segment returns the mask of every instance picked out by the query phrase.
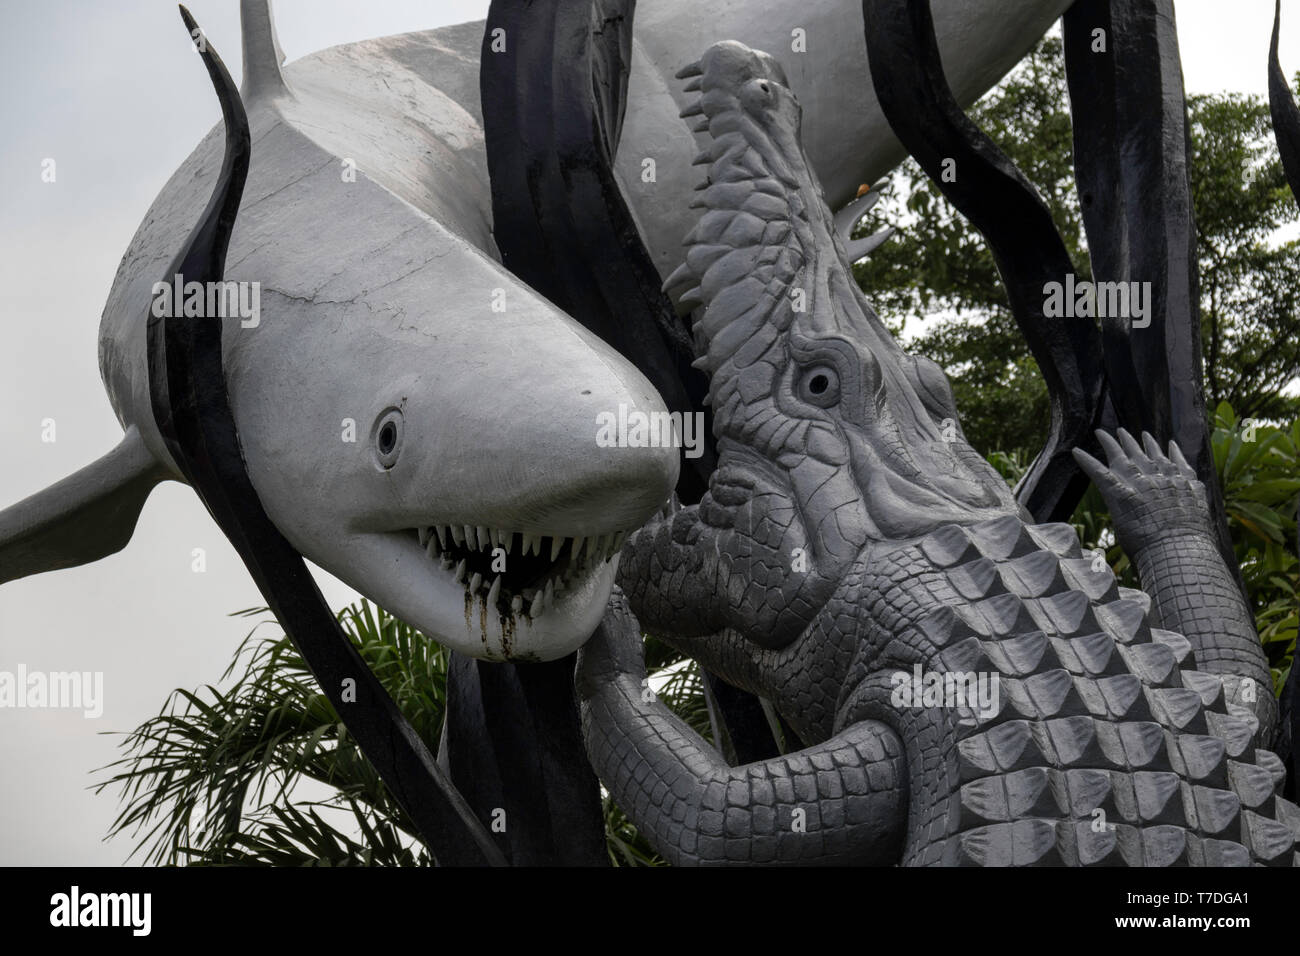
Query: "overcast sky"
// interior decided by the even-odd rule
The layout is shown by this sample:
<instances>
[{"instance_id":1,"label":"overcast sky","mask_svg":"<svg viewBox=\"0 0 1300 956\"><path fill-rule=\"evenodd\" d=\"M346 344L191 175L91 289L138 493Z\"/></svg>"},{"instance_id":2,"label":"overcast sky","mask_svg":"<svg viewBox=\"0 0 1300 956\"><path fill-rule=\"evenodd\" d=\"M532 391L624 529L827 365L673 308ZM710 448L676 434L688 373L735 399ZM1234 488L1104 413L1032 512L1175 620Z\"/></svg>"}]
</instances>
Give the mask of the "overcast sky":
<instances>
[{"instance_id":1,"label":"overcast sky","mask_svg":"<svg viewBox=\"0 0 1300 956\"><path fill-rule=\"evenodd\" d=\"M114 447L122 435L100 383L96 352L97 326L118 262L158 190L220 116L208 79L191 54L174 3L163 0L46 0L37 4L5 3L0 53L0 318L5 337L0 362L0 509L66 476ZM105 684L104 716L91 721L74 712L0 709L0 864L119 864L133 848L128 840L102 842L117 809L114 796L90 794L91 771L116 758L115 739L101 734L130 730L157 711L171 689L217 681L249 626L228 614L263 602L239 560L187 487L170 482L154 491L128 549L97 564L0 585L0 670L103 671ZM1237 91L1264 94L1273 0L1177 0L1183 63L1189 92ZM488 0L276 0L280 40L290 60L340 43L483 18ZM231 0L191 0L189 7L239 79L238 4ZM1300 3L1283 31L1283 65L1290 76L1300 67ZM352 597L338 582L325 582L326 596L338 606ZM41 161L57 161L57 183L41 182ZM206 550L207 573L191 571L193 549ZM56 442L42 442L42 421L55 420Z\"/></svg>"}]
</instances>

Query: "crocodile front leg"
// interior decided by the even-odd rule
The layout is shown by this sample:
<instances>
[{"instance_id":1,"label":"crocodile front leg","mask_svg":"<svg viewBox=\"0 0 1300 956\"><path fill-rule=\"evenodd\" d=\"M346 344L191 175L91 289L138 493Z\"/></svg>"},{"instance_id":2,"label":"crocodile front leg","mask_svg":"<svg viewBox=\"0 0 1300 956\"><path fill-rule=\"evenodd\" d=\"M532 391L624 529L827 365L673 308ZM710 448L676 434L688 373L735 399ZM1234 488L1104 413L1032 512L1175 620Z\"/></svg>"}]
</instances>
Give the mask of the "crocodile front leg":
<instances>
[{"instance_id":1,"label":"crocodile front leg","mask_svg":"<svg viewBox=\"0 0 1300 956\"><path fill-rule=\"evenodd\" d=\"M719 754L654 697L646 682L640 627L617 588L601 626L580 653L577 678L584 734L591 763L616 802L674 865L736 864L897 864L904 841L908 805L903 748L897 736L882 723L861 722L819 745L778 758L739 767L729 767Z\"/></svg>"},{"instance_id":2,"label":"crocodile front leg","mask_svg":"<svg viewBox=\"0 0 1300 956\"><path fill-rule=\"evenodd\" d=\"M1192 644L1197 669L1223 677L1228 699L1252 709L1260 723L1257 739L1266 746L1271 742L1278 714L1268 664L1259 641L1252 614L1222 558L1210 521L1204 487L1172 441L1167 457L1150 435L1142 434L1145 451L1127 431L1119 429L1119 441L1102 432L1096 432L1107 455L1109 467L1079 449L1074 456L1099 489L1110 510L1118 541L1136 566L1144 589L1153 599L1152 611L1161 628L1182 633Z\"/></svg>"}]
</instances>

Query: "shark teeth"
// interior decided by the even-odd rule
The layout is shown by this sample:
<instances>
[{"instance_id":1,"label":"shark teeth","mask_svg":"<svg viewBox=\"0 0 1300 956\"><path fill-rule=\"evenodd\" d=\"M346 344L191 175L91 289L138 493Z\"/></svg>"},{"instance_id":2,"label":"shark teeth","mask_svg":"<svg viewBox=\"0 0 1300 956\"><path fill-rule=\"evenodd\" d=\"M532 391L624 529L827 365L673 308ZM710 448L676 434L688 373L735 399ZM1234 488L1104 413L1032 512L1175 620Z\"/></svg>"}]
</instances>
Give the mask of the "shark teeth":
<instances>
[{"instance_id":1,"label":"shark teeth","mask_svg":"<svg viewBox=\"0 0 1300 956\"><path fill-rule=\"evenodd\" d=\"M571 588L575 582L619 553L632 531L611 531L596 535L566 536L492 528L483 525L458 523L429 525L415 529L415 536L428 558L465 588L466 597L481 601L485 608L494 608L504 617L535 619L554 607L558 597Z\"/></svg>"}]
</instances>

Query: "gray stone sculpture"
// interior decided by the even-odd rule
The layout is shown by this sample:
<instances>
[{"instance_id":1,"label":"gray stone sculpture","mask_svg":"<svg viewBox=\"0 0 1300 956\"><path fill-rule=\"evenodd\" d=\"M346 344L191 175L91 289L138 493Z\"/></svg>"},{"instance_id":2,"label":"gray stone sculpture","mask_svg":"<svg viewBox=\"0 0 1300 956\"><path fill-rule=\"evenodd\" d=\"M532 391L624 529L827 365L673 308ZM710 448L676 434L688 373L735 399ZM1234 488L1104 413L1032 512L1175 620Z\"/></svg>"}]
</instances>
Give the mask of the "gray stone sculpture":
<instances>
[{"instance_id":1,"label":"gray stone sculpture","mask_svg":"<svg viewBox=\"0 0 1300 956\"><path fill-rule=\"evenodd\" d=\"M274 523L303 555L453 649L483 659L553 660L574 650L596 626L613 580L618 544L667 498L679 472L676 449L601 449L594 444L598 412L663 410L662 401L637 368L501 268L493 236L478 92L482 22L336 47L283 69L267 0L244 0L244 99L256 147L228 258L226 281L257 286L261 314L226 318L224 348L231 400L253 483ZM152 487L181 477L150 415L144 321L160 271L183 243L218 176L224 139L217 127L164 187L127 250L105 307L100 336L101 372L125 435L118 449L59 484L0 513L0 581L97 560L126 546ZM642 11L632 60L634 97L620 152L620 175L663 275L676 268L689 211L693 135L667 82L702 41L735 35L766 46L792 46L785 19L763 15L771 0L729 4L717 17L700 19L686 0L663 0ZM841 201L903 155L871 98L852 6L823 0L805 6L802 29L820 46L805 89L824 175ZM993 26L984 1L942 3L938 28L946 49L972 52L953 58L954 81L968 100L985 91L1026 52L1068 4L1066 0L1016 0L1017 27ZM656 188L639 188L645 156L659 160ZM491 551L505 548L511 570L497 577Z\"/></svg>"},{"instance_id":2,"label":"gray stone sculpture","mask_svg":"<svg viewBox=\"0 0 1300 956\"><path fill-rule=\"evenodd\" d=\"M1084 554L1070 525L1031 523L997 474L961 437L947 380L937 367L900 350L859 291L800 139L800 108L779 63L738 43L720 43L685 72L713 141L697 160L708 169L683 268L669 282L702 307L694 324L699 361L708 373L720 463L700 504L659 517L628 540L610 613L580 657L578 684L589 757L611 794L663 854L674 863L1072 864L1296 864L1300 810L1279 796L1283 763L1266 748L1276 717L1269 675L1248 610L1218 552L1202 487L1176 447L1102 435L1108 466L1080 452L1080 464L1099 485L1147 593L1119 588L1107 564ZM806 749L734 768L655 700L644 680L641 627L695 657L708 671L772 702Z\"/></svg>"}]
</instances>

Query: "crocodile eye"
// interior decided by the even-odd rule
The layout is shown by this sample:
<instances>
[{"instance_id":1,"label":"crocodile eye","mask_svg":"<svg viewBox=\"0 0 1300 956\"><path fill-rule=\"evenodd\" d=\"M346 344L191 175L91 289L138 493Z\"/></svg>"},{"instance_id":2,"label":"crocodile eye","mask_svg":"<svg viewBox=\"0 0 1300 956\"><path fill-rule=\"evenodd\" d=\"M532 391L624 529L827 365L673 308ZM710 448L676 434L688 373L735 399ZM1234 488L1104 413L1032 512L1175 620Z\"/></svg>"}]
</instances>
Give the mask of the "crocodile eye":
<instances>
[{"instance_id":1,"label":"crocodile eye","mask_svg":"<svg viewBox=\"0 0 1300 956\"><path fill-rule=\"evenodd\" d=\"M839 376L835 369L827 365L819 365L803 370L799 381L798 394L802 400L818 407L829 407L839 402L840 392Z\"/></svg>"},{"instance_id":2,"label":"crocodile eye","mask_svg":"<svg viewBox=\"0 0 1300 956\"><path fill-rule=\"evenodd\" d=\"M396 463L401 450L403 427L403 416L399 409L389 409L383 413L377 421L374 430L374 445L376 458L380 466L386 470L391 469Z\"/></svg>"}]
</instances>

